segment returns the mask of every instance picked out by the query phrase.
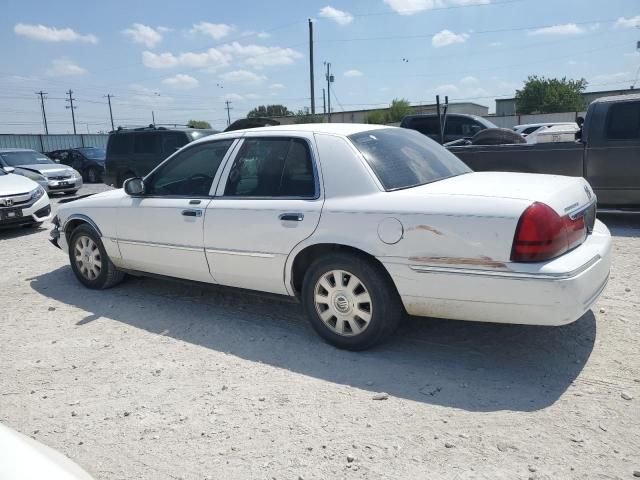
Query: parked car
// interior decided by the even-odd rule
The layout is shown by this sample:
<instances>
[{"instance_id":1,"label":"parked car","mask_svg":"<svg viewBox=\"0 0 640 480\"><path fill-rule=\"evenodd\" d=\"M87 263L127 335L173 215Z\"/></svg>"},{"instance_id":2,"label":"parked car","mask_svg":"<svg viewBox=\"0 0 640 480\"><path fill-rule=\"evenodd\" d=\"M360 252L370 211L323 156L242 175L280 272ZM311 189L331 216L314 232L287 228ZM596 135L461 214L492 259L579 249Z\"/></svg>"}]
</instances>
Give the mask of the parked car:
<instances>
[{"instance_id":1,"label":"parked car","mask_svg":"<svg viewBox=\"0 0 640 480\"><path fill-rule=\"evenodd\" d=\"M49 193L57 193L74 194L82 187L83 183L81 174L72 168L65 165L61 165L53 161L45 155L36 151L27 149L0 149L0 167L12 167L16 170L13 173L25 176L37 182Z\"/></svg>"},{"instance_id":2,"label":"parked car","mask_svg":"<svg viewBox=\"0 0 640 480\"><path fill-rule=\"evenodd\" d=\"M44 188L37 183L23 176L15 174L13 167L2 167L0 171L0 226L15 225L25 225L38 226L50 218L51 212L50 201Z\"/></svg>"},{"instance_id":3,"label":"parked car","mask_svg":"<svg viewBox=\"0 0 640 480\"><path fill-rule=\"evenodd\" d=\"M96 290L116 285L128 273L159 275L292 296L301 300L312 327L327 341L341 348L357 350L371 347L391 335L403 314L479 321L563 326L582 316L605 288L609 272L611 240L607 227L595 219L595 197L584 178L510 173L475 173L444 148L417 132L401 128L353 124L309 124L271 127L225 133L202 139L178 151L144 178L129 179L122 189L101 193L60 205L50 240L68 254L73 272L81 283Z\"/></svg>"},{"instance_id":4,"label":"parked car","mask_svg":"<svg viewBox=\"0 0 640 480\"><path fill-rule=\"evenodd\" d=\"M58 150L54 151L47 154L48 157L63 164L70 166L82 174L84 181L90 183L97 183L101 181L103 177L105 168L105 160L106 152L104 148L90 147L80 147L72 149Z\"/></svg>"},{"instance_id":5,"label":"parked car","mask_svg":"<svg viewBox=\"0 0 640 480\"><path fill-rule=\"evenodd\" d=\"M526 143L545 143L568 142L572 142L576 140L576 134L580 129L577 124L573 123L574 124L545 126L538 129L526 137Z\"/></svg>"},{"instance_id":6,"label":"parked car","mask_svg":"<svg viewBox=\"0 0 640 480\"><path fill-rule=\"evenodd\" d=\"M466 138L470 139L476 134L481 131L488 128L498 128L495 124L479 116L464 114L451 113L446 115L446 119L444 135L444 143ZM438 116L435 114L416 114L406 116L401 120L400 127L415 130L427 136L436 142L440 142L440 131L438 121Z\"/></svg>"},{"instance_id":7,"label":"parked car","mask_svg":"<svg viewBox=\"0 0 640 480\"><path fill-rule=\"evenodd\" d=\"M125 180L129 178L140 177L146 175L170 155L183 146L199 138L217 133L215 130L205 129L156 127L151 124L150 127L130 129L120 128L110 133L107 144L104 180L105 184L120 188Z\"/></svg>"},{"instance_id":8,"label":"parked car","mask_svg":"<svg viewBox=\"0 0 640 480\"><path fill-rule=\"evenodd\" d=\"M27 436L0 424L0 480L40 480L44 479L59 480L93 480L92 476L79 466L61 453Z\"/></svg>"},{"instance_id":9,"label":"parked car","mask_svg":"<svg viewBox=\"0 0 640 480\"><path fill-rule=\"evenodd\" d=\"M598 198L599 207L604 210L640 210L640 94L632 94L597 99L590 104L582 130L578 132L579 141L551 143L482 146L476 145L451 147L448 149L475 171L501 171L543 173L584 177L590 184Z\"/></svg>"},{"instance_id":10,"label":"parked car","mask_svg":"<svg viewBox=\"0 0 640 480\"><path fill-rule=\"evenodd\" d=\"M563 126L573 126L578 127L576 122L546 122L548 123L543 123L523 124L514 126L513 130L518 133L525 137L539 130L544 127Z\"/></svg>"}]
</instances>

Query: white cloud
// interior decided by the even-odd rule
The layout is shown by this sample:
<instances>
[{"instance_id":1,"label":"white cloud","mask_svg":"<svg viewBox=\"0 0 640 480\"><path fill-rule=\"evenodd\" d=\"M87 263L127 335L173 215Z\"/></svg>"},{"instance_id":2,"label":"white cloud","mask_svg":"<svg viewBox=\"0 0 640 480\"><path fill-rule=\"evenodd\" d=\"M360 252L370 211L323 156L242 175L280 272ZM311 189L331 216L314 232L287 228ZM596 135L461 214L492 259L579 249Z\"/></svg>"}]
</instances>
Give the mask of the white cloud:
<instances>
[{"instance_id":1,"label":"white cloud","mask_svg":"<svg viewBox=\"0 0 640 480\"><path fill-rule=\"evenodd\" d=\"M220 97L221 100L235 101L240 102L246 100L243 96L236 93L231 93Z\"/></svg>"},{"instance_id":2,"label":"white cloud","mask_svg":"<svg viewBox=\"0 0 640 480\"><path fill-rule=\"evenodd\" d=\"M271 37L271 34L270 34L266 32L258 32L250 30L242 32L242 36L245 37L252 36L256 36L261 39L266 39Z\"/></svg>"},{"instance_id":3,"label":"white cloud","mask_svg":"<svg viewBox=\"0 0 640 480\"><path fill-rule=\"evenodd\" d=\"M319 12L319 16L324 18L328 18L336 23L341 26L345 26L353 22L354 16L347 12L342 11L330 6L324 6Z\"/></svg>"},{"instance_id":4,"label":"white cloud","mask_svg":"<svg viewBox=\"0 0 640 480\"><path fill-rule=\"evenodd\" d=\"M533 36L544 35L573 35L580 34L585 32L584 28L580 27L573 23L555 25L534 30L529 32L529 35Z\"/></svg>"},{"instance_id":5,"label":"white cloud","mask_svg":"<svg viewBox=\"0 0 640 480\"><path fill-rule=\"evenodd\" d=\"M452 84L446 84L438 86L434 89L437 94L442 95L451 95L459 93L459 89L456 85Z\"/></svg>"},{"instance_id":6,"label":"white cloud","mask_svg":"<svg viewBox=\"0 0 640 480\"><path fill-rule=\"evenodd\" d=\"M435 48L439 48L450 45L458 43L464 43L469 37L469 35L465 33L457 34L446 29L435 34L432 38L432 44Z\"/></svg>"},{"instance_id":7,"label":"white cloud","mask_svg":"<svg viewBox=\"0 0 640 480\"><path fill-rule=\"evenodd\" d=\"M199 85L199 81L195 78L189 75L183 74L178 74L174 76L164 79L162 83L177 89L187 90L195 88Z\"/></svg>"},{"instance_id":8,"label":"white cloud","mask_svg":"<svg viewBox=\"0 0 640 480\"><path fill-rule=\"evenodd\" d=\"M146 47L151 48L162 41L163 37L161 33L170 30L165 27L159 27L156 29L146 25L137 23L133 23L130 28L123 30L123 34L131 37L135 43L140 43L145 45Z\"/></svg>"},{"instance_id":9,"label":"white cloud","mask_svg":"<svg viewBox=\"0 0 640 480\"><path fill-rule=\"evenodd\" d=\"M254 44L244 45L237 42L223 45L220 50L225 53L236 57L243 58L246 65L257 68L261 68L271 66L292 64L296 59L303 58L300 53L290 48L274 47L268 47Z\"/></svg>"},{"instance_id":10,"label":"white cloud","mask_svg":"<svg viewBox=\"0 0 640 480\"><path fill-rule=\"evenodd\" d=\"M192 30L191 28L190 33L201 33L209 36L217 40L221 39L228 35L235 30L235 26L224 24L217 24L206 22L201 22L197 24L194 24Z\"/></svg>"},{"instance_id":11,"label":"white cloud","mask_svg":"<svg viewBox=\"0 0 640 480\"><path fill-rule=\"evenodd\" d=\"M195 68L218 68L228 66L232 58L229 54L223 52L215 48L210 48L208 51L196 53L194 52L186 52L178 55L168 52L158 54L148 51L142 52L142 60L144 65L150 68L156 69L171 68L181 66Z\"/></svg>"},{"instance_id":12,"label":"white cloud","mask_svg":"<svg viewBox=\"0 0 640 480\"><path fill-rule=\"evenodd\" d=\"M629 72L615 72L617 73L602 74L594 76L589 79L590 84L615 83L629 81L633 81L632 79L633 75Z\"/></svg>"},{"instance_id":13,"label":"white cloud","mask_svg":"<svg viewBox=\"0 0 640 480\"><path fill-rule=\"evenodd\" d=\"M478 80L476 77L472 76L467 76L463 78L462 78L459 83L464 86L474 86L478 84Z\"/></svg>"},{"instance_id":14,"label":"white cloud","mask_svg":"<svg viewBox=\"0 0 640 480\"><path fill-rule=\"evenodd\" d=\"M155 107L171 104L173 102L173 98L163 94L158 90L149 88L139 84L132 84L128 87L135 94L131 96L132 104L141 103ZM128 100L123 100L122 103L128 103Z\"/></svg>"},{"instance_id":15,"label":"white cloud","mask_svg":"<svg viewBox=\"0 0 640 480\"><path fill-rule=\"evenodd\" d=\"M259 75L253 72L246 70L237 70L222 74L219 77L228 82L247 83L259 83L267 80L267 77L263 75Z\"/></svg>"},{"instance_id":16,"label":"white cloud","mask_svg":"<svg viewBox=\"0 0 640 480\"><path fill-rule=\"evenodd\" d=\"M70 42L79 41L93 44L97 43L98 39L95 35L91 34L83 35L76 32L70 28L66 28L58 29L54 27L49 27L39 24L38 25L17 23L14 27L14 32L18 35L24 36L36 40L52 42Z\"/></svg>"},{"instance_id":17,"label":"white cloud","mask_svg":"<svg viewBox=\"0 0 640 480\"><path fill-rule=\"evenodd\" d=\"M344 74L345 77L359 77L363 76L363 73L360 71L356 69L351 69L344 72Z\"/></svg>"},{"instance_id":18,"label":"white cloud","mask_svg":"<svg viewBox=\"0 0 640 480\"><path fill-rule=\"evenodd\" d=\"M383 0L387 5L397 13L401 15L411 15L432 9L469 5L476 5L489 4L491 0Z\"/></svg>"},{"instance_id":19,"label":"white cloud","mask_svg":"<svg viewBox=\"0 0 640 480\"><path fill-rule=\"evenodd\" d=\"M492 42L488 45L491 47L498 47L503 45L503 43L498 41L494 42Z\"/></svg>"},{"instance_id":20,"label":"white cloud","mask_svg":"<svg viewBox=\"0 0 640 480\"><path fill-rule=\"evenodd\" d=\"M71 60L62 58L63 59L56 59L52 61L52 66L46 71L47 75L52 76L69 76L82 75L88 72L87 70L72 62Z\"/></svg>"},{"instance_id":21,"label":"white cloud","mask_svg":"<svg viewBox=\"0 0 640 480\"><path fill-rule=\"evenodd\" d=\"M285 85L284 85L280 83L274 83L269 86L270 89L277 90L285 89Z\"/></svg>"},{"instance_id":22,"label":"white cloud","mask_svg":"<svg viewBox=\"0 0 640 480\"><path fill-rule=\"evenodd\" d=\"M640 15L637 16L628 18L622 17L618 18L618 19L615 24L615 27L620 28L627 28L640 27Z\"/></svg>"}]
</instances>

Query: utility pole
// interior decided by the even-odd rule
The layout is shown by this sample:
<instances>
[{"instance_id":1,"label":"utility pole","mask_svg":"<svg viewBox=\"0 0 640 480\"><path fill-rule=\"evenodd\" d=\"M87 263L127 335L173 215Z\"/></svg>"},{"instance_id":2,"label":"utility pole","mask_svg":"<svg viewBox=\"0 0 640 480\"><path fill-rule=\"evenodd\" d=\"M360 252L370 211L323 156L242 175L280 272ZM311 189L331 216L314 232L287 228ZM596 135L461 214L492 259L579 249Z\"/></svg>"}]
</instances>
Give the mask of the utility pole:
<instances>
[{"instance_id":1,"label":"utility pole","mask_svg":"<svg viewBox=\"0 0 640 480\"><path fill-rule=\"evenodd\" d=\"M309 50L310 72L310 88L311 110L311 114L315 116L315 102L314 79L314 74L313 41L313 23L311 19L308 19L309 31Z\"/></svg>"},{"instance_id":2,"label":"utility pole","mask_svg":"<svg viewBox=\"0 0 640 480\"><path fill-rule=\"evenodd\" d=\"M330 86L333 81L334 83L334 77L331 73L331 63L325 61L326 69L327 91L327 107L328 119L328 123L331 123L331 99Z\"/></svg>"},{"instance_id":3,"label":"utility pole","mask_svg":"<svg viewBox=\"0 0 640 480\"><path fill-rule=\"evenodd\" d=\"M225 103L226 106L225 107L227 111L228 120L227 122L227 126L229 126L231 124L230 119L230 109L231 111L232 107L230 107L231 102L228 100L226 100Z\"/></svg>"},{"instance_id":4,"label":"utility pole","mask_svg":"<svg viewBox=\"0 0 640 480\"><path fill-rule=\"evenodd\" d=\"M155 128L155 119L154 112L152 109L152 124Z\"/></svg>"},{"instance_id":5,"label":"utility pole","mask_svg":"<svg viewBox=\"0 0 640 480\"><path fill-rule=\"evenodd\" d=\"M325 90L323 87L322 91L323 97L323 113L326 114L326 103Z\"/></svg>"},{"instance_id":6,"label":"utility pole","mask_svg":"<svg viewBox=\"0 0 640 480\"><path fill-rule=\"evenodd\" d=\"M45 133L47 136L48 134L48 128L44 103L44 95L48 94L46 92L40 91L35 94L40 96L41 106L41 110L42 114Z\"/></svg>"},{"instance_id":7,"label":"utility pole","mask_svg":"<svg viewBox=\"0 0 640 480\"><path fill-rule=\"evenodd\" d=\"M107 98L108 102L109 111L110 115L110 119L112 128L112 131L115 130L114 125L113 117L112 112L112 108L110 100L113 96L114 95L108 94L104 96Z\"/></svg>"},{"instance_id":8,"label":"utility pole","mask_svg":"<svg viewBox=\"0 0 640 480\"><path fill-rule=\"evenodd\" d=\"M69 97L69 98L65 100L71 104L65 107L66 108L71 110L73 126L74 135L76 135L77 134L76 129L75 116L74 111L76 107L74 107L73 102L75 100L72 96L73 92L70 88L66 93Z\"/></svg>"}]
</instances>

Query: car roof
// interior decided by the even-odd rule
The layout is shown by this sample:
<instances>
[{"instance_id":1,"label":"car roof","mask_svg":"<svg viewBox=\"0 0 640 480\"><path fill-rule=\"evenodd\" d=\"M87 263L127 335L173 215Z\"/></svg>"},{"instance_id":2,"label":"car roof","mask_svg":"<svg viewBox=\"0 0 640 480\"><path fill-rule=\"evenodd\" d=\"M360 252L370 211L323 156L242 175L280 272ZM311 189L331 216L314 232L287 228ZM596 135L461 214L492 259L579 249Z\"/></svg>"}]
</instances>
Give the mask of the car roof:
<instances>
[{"instance_id":1,"label":"car roof","mask_svg":"<svg viewBox=\"0 0 640 480\"><path fill-rule=\"evenodd\" d=\"M640 94L625 94L613 96L603 97L593 100L592 104L593 103L605 103L614 102L635 101L640 100Z\"/></svg>"},{"instance_id":2,"label":"car roof","mask_svg":"<svg viewBox=\"0 0 640 480\"><path fill-rule=\"evenodd\" d=\"M517 129L523 128L540 127L546 126L567 125L572 125L576 123L577 122L542 122L544 123L540 123L524 124L516 125L512 128Z\"/></svg>"},{"instance_id":3,"label":"car roof","mask_svg":"<svg viewBox=\"0 0 640 480\"><path fill-rule=\"evenodd\" d=\"M266 132L264 133L281 132L285 133L290 132L322 133L346 136L367 131L385 128L397 128L392 126L368 124L346 123L311 123L305 124L284 125L252 128L220 133L197 140L198 141L206 139L220 138L222 136L235 136L246 133L257 133Z\"/></svg>"}]
</instances>

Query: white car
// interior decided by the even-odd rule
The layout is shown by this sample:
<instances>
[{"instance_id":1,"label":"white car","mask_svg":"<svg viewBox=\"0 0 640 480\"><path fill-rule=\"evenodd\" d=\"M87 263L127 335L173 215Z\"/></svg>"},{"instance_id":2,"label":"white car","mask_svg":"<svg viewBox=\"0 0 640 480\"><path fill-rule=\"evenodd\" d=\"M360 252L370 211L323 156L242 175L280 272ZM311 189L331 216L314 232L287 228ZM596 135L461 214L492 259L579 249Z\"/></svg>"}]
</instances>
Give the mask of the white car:
<instances>
[{"instance_id":1,"label":"white car","mask_svg":"<svg viewBox=\"0 0 640 480\"><path fill-rule=\"evenodd\" d=\"M537 143L574 142L576 139L576 134L580 129L577 124L573 123L574 124L545 126L538 129L532 133L526 136L526 143Z\"/></svg>"},{"instance_id":2,"label":"white car","mask_svg":"<svg viewBox=\"0 0 640 480\"><path fill-rule=\"evenodd\" d=\"M546 122L548 123L543 123L523 124L514 126L513 129L516 133L520 133L525 138L529 135L541 129L551 127L559 126L574 127L577 131L578 127L577 122Z\"/></svg>"},{"instance_id":3,"label":"white car","mask_svg":"<svg viewBox=\"0 0 640 480\"><path fill-rule=\"evenodd\" d=\"M68 253L73 271L81 283L92 289L108 288L121 281L126 272L151 274L281 294L300 298L312 326L325 340L343 349L365 349L389 336L405 311L412 315L492 322L549 325L562 325L582 317L603 290L609 276L611 237L606 227L595 219L596 198L583 178L499 172L474 173L454 155L419 132L393 127L352 124L310 124L261 128L217 134L189 144L168 158L145 178L131 179L121 188L60 205L51 241Z\"/></svg>"},{"instance_id":4,"label":"white car","mask_svg":"<svg viewBox=\"0 0 640 480\"><path fill-rule=\"evenodd\" d=\"M0 227L10 225L29 225L38 226L51 217L51 207L49 198L44 188L37 183L23 176L12 173L14 169L10 167L0 167Z\"/></svg>"}]
</instances>

